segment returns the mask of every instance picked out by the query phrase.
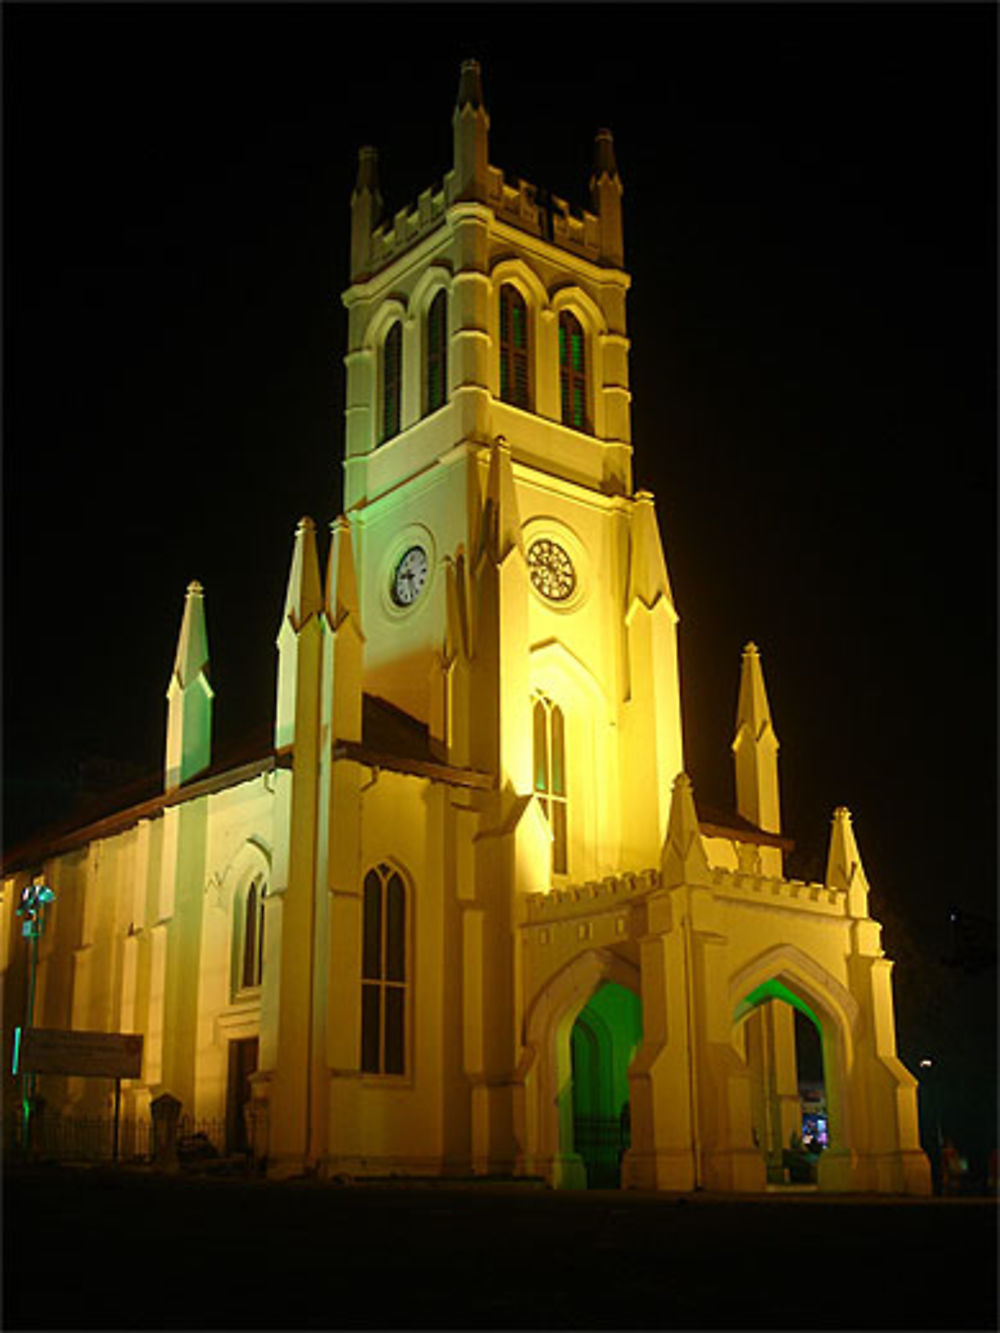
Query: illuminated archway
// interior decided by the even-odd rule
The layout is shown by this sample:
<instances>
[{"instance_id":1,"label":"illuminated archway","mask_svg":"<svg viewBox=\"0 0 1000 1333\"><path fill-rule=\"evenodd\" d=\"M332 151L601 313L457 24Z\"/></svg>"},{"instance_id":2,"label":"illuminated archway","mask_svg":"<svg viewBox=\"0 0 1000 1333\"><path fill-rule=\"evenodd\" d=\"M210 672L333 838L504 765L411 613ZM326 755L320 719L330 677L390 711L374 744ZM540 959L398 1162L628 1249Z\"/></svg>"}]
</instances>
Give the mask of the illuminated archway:
<instances>
[{"instance_id":1,"label":"illuminated archway","mask_svg":"<svg viewBox=\"0 0 1000 1333\"><path fill-rule=\"evenodd\" d=\"M573 1146L573 1082L571 1033L580 1013L603 984L611 982L638 997L640 990L639 967L611 949L590 947L580 952L556 973L538 993L526 1014L523 1053L516 1075L515 1106L519 1169L530 1174L542 1174L556 1187L585 1188L587 1169Z\"/></svg>"},{"instance_id":2,"label":"illuminated archway","mask_svg":"<svg viewBox=\"0 0 1000 1333\"><path fill-rule=\"evenodd\" d=\"M588 1188L615 1188L619 1186L621 1157L630 1144L630 1120L628 1070L642 1037L642 1013L639 995L613 981L601 985L577 1016L570 1033L570 1047L572 1078L573 1138L572 1150L583 1160Z\"/></svg>"},{"instance_id":3,"label":"illuminated archway","mask_svg":"<svg viewBox=\"0 0 1000 1333\"><path fill-rule=\"evenodd\" d=\"M748 1048L747 1018L758 1012L761 1024L772 1021L771 1040L781 1044L780 1024L784 1019L786 1052L785 1088L772 1099L771 1124L759 1145L775 1171L780 1167L782 1151L788 1148L792 1128L801 1135L801 1110L795 1066L794 1026L791 1030L791 1081L787 1071L788 1013L801 1014L818 1033L821 1046L823 1091L825 1100L827 1143L821 1165L831 1149L842 1153L852 1142L848 1093L848 1071L853 1063L858 1004L846 987L803 951L787 944L770 949L753 960L731 978L730 995L734 1043L745 1060L753 1054ZM782 1077L779 1056L778 1081ZM761 1124L760 1107L756 1119Z\"/></svg>"},{"instance_id":4,"label":"illuminated archway","mask_svg":"<svg viewBox=\"0 0 1000 1333\"><path fill-rule=\"evenodd\" d=\"M829 1142L823 1059L822 1025L813 1009L802 997L773 977L750 992L734 1012L736 1044L751 1073L751 1113L754 1141L765 1160L768 1177L773 1183L814 1183L818 1158Z\"/></svg>"}]
</instances>

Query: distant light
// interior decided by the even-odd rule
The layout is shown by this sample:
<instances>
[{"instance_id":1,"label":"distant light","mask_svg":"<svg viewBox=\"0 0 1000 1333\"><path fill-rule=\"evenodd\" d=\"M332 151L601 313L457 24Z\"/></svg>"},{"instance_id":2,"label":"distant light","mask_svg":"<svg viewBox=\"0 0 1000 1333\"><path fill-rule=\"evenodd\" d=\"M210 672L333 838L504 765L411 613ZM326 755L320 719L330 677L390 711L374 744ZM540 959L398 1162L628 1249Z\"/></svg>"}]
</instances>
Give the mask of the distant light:
<instances>
[{"instance_id":1,"label":"distant light","mask_svg":"<svg viewBox=\"0 0 1000 1333\"><path fill-rule=\"evenodd\" d=\"M919 1066L925 1068L929 1068L933 1066L933 1061L928 1058L924 1058L919 1061Z\"/></svg>"},{"instance_id":2,"label":"distant light","mask_svg":"<svg viewBox=\"0 0 1000 1333\"><path fill-rule=\"evenodd\" d=\"M958 916L957 912L951 912L949 918L951 922L956 922Z\"/></svg>"}]
</instances>

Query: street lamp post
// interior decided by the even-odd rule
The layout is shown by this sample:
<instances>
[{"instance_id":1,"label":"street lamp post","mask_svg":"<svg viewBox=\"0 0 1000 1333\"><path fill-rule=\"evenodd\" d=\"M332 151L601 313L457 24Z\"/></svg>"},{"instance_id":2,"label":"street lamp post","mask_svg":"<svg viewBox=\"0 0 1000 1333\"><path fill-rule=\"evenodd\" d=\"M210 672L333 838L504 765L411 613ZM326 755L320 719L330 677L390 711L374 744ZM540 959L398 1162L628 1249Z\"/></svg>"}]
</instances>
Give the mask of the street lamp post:
<instances>
[{"instance_id":1,"label":"street lamp post","mask_svg":"<svg viewBox=\"0 0 1000 1333\"><path fill-rule=\"evenodd\" d=\"M17 914L23 918L22 934L29 942L28 979L27 1001L24 1027L26 1032L32 1028L37 966L38 940L44 928L44 910L47 904L55 900L55 893L43 883L36 881L26 886L22 893ZM22 1147L27 1150L29 1143L31 1113L34 1101L35 1075L33 1071L22 1071Z\"/></svg>"}]
</instances>

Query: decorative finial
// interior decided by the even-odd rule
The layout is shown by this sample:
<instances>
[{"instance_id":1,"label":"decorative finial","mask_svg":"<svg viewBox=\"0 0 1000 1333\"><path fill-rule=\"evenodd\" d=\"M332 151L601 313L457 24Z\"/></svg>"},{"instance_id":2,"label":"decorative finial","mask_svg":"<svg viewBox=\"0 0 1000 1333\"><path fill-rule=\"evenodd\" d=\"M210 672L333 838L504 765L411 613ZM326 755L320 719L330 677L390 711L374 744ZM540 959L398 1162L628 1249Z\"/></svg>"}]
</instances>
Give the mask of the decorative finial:
<instances>
[{"instance_id":1,"label":"decorative finial","mask_svg":"<svg viewBox=\"0 0 1000 1333\"><path fill-rule=\"evenodd\" d=\"M752 641L748 641L743 650L743 656L759 656L759 650L756 644Z\"/></svg>"},{"instance_id":2,"label":"decorative finial","mask_svg":"<svg viewBox=\"0 0 1000 1333\"><path fill-rule=\"evenodd\" d=\"M355 187L357 193L367 189L373 194L378 194L378 153L375 147L367 145L359 148L357 181Z\"/></svg>"},{"instance_id":3,"label":"decorative finial","mask_svg":"<svg viewBox=\"0 0 1000 1333\"><path fill-rule=\"evenodd\" d=\"M203 595L203 587L198 580L192 580L187 587L187 596L196 595L200 596Z\"/></svg>"},{"instance_id":4,"label":"decorative finial","mask_svg":"<svg viewBox=\"0 0 1000 1333\"><path fill-rule=\"evenodd\" d=\"M481 80L481 68L478 60L472 59L462 61L459 87L456 105L459 109L466 105L471 105L475 110L483 106L483 100Z\"/></svg>"},{"instance_id":5,"label":"decorative finial","mask_svg":"<svg viewBox=\"0 0 1000 1333\"><path fill-rule=\"evenodd\" d=\"M311 532L315 531L315 524L312 518L306 515L299 520L296 531L297 534Z\"/></svg>"},{"instance_id":6,"label":"decorative finial","mask_svg":"<svg viewBox=\"0 0 1000 1333\"><path fill-rule=\"evenodd\" d=\"M618 172L615 156L612 132L608 128L598 129L595 140L594 178L600 178L603 174L613 178Z\"/></svg>"}]
</instances>

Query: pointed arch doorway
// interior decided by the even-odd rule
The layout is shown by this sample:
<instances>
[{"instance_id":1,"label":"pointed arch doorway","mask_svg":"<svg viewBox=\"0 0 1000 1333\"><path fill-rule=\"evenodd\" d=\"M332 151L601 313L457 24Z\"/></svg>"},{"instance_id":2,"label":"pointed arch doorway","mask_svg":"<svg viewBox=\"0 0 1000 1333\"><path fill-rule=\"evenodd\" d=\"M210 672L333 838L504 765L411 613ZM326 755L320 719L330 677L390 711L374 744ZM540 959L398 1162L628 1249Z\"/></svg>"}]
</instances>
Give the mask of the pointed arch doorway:
<instances>
[{"instance_id":1,"label":"pointed arch doorway","mask_svg":"<svg viewBox=\"0 0 1000 1333\"><path fill-rule=\"evenodd\" d=\"M616 1143L620 1141L622 1110L628 1099L627 1072L634 1049L641 1037L641 984L638 963L612 949L587 947L556 971L537 992L526 1016L525 1044L516 1076L514 1108L519 1173L544 1176L553 1188L586 1189L588 1172L583 1158L574 1145L579 1136L576 1121L595 1103L606 1121L617 1114ZM576 1093L575 1108L572 1046L576 1029L578 1087L589 1091ZM589 1008L604 986L610 986L607 996ZM631 1010L632 1018L627 1020L618 1010ZM589 1072L584 1068L588 1055L592 1057Z\"/></svg>"},{"instance_id":2,"label":"pointed arch doorway","mask_svg":"<svg viewBox=\"0 0 1000 1333\"><path fill-rule=\"evenodd\" d=\"M802 997L774 977L748 993L736 1010L742 1052L751 1072L753 1140L765 1159L768 1180L771 1185L816 1183L819 1156L829 1143L823 1027L817 1014Z\"/></svg>"},{"instance_id":3,"label":"pointed arch doorway","mask_svg":"<svg viewBox=\"0 0 1000 1333\"><path fill-rule=\"evenodd\" d=\"M572 1079L572 1150L583 1160L588 1188L619 1188L621 1181L621 1158L630 1145L630 1112L628 1070L642 1037L642 1004L637 994L616 982L603 982L577 1016L570 1033L570 1052Z\"/></svg>"}]
</instances>

